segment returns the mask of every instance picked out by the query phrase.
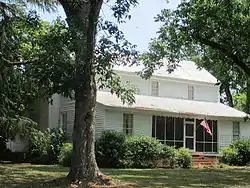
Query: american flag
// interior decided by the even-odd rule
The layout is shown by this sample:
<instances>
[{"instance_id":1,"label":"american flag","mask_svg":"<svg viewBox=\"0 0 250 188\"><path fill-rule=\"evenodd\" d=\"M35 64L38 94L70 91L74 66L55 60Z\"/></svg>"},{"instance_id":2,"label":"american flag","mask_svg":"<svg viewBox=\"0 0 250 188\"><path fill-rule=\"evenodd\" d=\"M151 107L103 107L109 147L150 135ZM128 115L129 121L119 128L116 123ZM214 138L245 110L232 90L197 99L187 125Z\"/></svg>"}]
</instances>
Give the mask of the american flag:
<instances>
[{"instance_id":1,"label":"american flag","mask_svg":"<svg viewBox=\"0 0 250 188\"><path fill-rule=\"evenodd\" d=\"M212 133L208 124L206 120L204 120L199 124L202 126L206 129L206 132L212 136Z\"/></svg>"}]
</instances>

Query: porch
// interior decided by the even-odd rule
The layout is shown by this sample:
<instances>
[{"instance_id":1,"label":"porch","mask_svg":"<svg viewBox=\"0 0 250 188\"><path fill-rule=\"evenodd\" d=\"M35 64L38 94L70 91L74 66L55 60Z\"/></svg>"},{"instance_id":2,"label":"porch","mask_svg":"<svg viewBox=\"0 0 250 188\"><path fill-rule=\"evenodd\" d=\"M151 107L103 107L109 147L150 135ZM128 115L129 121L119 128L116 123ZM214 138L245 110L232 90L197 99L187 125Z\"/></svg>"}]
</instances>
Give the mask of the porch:
<instances>
[{"instance_id":1,"label":"porch","mask_svg":"<svg viewBox=\"0 0 250 188\"><path fill-rule=\"evenodd\" d=\"M219 147L218 140L218 131L217 120L208 120L207 122L209 126L212 133L212 136L207 133L203 126L199 124L204 120L200 119L195 119L175 117L162 116L158 116L152 115L152 136L160 140L164 144L171 146L175 146L176 148L183 147L189 148L189 152L202 152L207 154L214 155L218 154Z\"/></svg>"},{"instance_id":2,"label":"porch","mask_svg":"<svg viewBox=\"0 0 250 188\"><path fill-rule=\"evenodd\" d=\"M107 92L98 92L97 99L98 104L102 105L104 110L103 117L103 129L110 129L124 132L127 134L152 136L160 140L162 143L170 146L183 147L189 148L190 152L202 152L204 155L217 156L221 148L231 143L234 137L239 137L248 138L250 130L249 121L244 121L248 115L242 112L220 103L167 98L139 95L135 95L136 102L132 105L123 104L119 98ZM205 128L199 124L205 119L203 118L208 118L208 123L212 133L212 136L206 133Z\"/></svg>"}]
</instances>

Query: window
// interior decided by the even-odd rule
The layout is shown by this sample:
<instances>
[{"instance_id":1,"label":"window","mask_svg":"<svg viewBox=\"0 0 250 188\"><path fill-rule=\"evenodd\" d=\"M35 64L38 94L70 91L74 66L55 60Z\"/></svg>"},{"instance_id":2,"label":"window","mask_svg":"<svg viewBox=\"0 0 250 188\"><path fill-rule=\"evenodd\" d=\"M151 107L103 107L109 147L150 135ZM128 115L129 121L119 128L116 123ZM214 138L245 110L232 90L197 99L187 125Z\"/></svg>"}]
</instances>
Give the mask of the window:
<instances>
[{"instance_id":1,"label":"window","mask_svg":"<svg viewBox=\"0 0 250 188\"><path fill-rule=\"evenodd\" d=\"M133 114L123 114L123 132L127 135L132 135L133 133Z\"/></svg>"},{"instance_id":2,"label":"window","mask_svg":"<svg viewBox=\"0 0 250 188\"><path fill-rule=\"evenodd\" d=\"M176 146L177 148L182 147L183 147L184 130L183 125L184 121L183 118L166 117L162 116L153 116L152 119L152 137L154 137L158 139L164 144L166 144L170 146Z\"/></svg>"},{"instance_id":3,"label":"window","mask_svg":"<svg viewBox=\"0 0 250 188\"><path fill-rule=\"evenodd\" d=\"M240 123L238 122L233 122L233 139L238 139L240 136Z\"/></svg>"},{"instance_id":4,"label":"window","mask_svg":"<svg viewBox=\"0 0 250 188\"><path fill-rule=\"evenodd\" d=\"M194 86L189 85L188 88L188 99L190 100L194 100Z\"/></svg>"},{"instance_id":5,"label":"window","mask_svg":"<svg viewBox=\"0 0 250 188\"><path fill-rule=\"evenodd\" d=\"M154 96L159 96L159 82L157 81L152 81L151 86L151 95Z\"/></svg>"},{"instance_id":6,"label":"window","mask_svg":"<svg viewBox=\"0 0 250 188\"><path fill-rule=\"evenodd\" d=\"M207 133L204 127L199 124L204 120L198 120L197 118L196 123L196 151L201 152L217 152L218 150L217 132L217 121L213 121L209 120L207 121L211 131L213 135L212 136Z\"/></svg>"},{"instance_id":7,"label":"window","mask_svg":"<svg viewBox=\"0 0 250 188\"><path fill-rule=\"evenodd\" d=\"M67 112L62 112L61 115L61 124L63 131L67 132Z\"/></svg>"}]
</instances>

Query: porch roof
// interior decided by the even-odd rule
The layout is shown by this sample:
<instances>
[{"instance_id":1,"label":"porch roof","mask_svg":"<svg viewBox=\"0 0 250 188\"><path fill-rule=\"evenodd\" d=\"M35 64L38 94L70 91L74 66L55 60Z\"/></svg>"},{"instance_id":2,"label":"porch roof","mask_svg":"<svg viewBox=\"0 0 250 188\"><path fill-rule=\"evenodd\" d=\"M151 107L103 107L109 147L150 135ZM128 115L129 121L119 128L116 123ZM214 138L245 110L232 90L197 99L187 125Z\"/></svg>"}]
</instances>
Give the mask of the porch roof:
<instances>
[{"instance_id":1,"label":"porch roof","mask_svg":"<svg viewBox=\"0 0 250 188\"><path fill-rule=\"evenodd\" d=\"M136 102L132 105L123 104L119 98L115 95L113 95L109 92L97 91L97 102L109 107L129 108L137 110L150 111L164 112L169 113L173 113L179 115L195 116L204 117L210 117L233 118L237 118L243 119L248 116L246 113L237 110L226 105L220 103L208 102L188 100L168 98L148 96L139 95L135 95Z\"/></svg>"}]
</instances>

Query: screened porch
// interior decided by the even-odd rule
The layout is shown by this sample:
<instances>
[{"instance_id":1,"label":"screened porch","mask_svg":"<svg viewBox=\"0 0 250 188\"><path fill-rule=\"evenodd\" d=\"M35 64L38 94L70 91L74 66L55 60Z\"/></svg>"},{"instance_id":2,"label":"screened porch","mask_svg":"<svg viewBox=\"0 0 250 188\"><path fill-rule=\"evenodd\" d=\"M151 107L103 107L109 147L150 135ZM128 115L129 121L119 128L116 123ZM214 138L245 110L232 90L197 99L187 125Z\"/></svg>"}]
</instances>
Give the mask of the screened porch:
<instances>
[{"instance_id":1,"label":"screened porch","mask_svg":"<svg viewBox=\"0 0 250 188\"><path fill-rule=\"evenodd\" d=\"M188 149L192 152L196 152L217 153L218 151L218 129L216 120L207 120L208 124L212 133L212 136L207 133L203 126L199 124L204 120L200 119L189 119L173 117L157 116L152 116L152 136L160 140L164 144L171 146L182 147L190 148Z\"/></svg>"}]
</instances>

